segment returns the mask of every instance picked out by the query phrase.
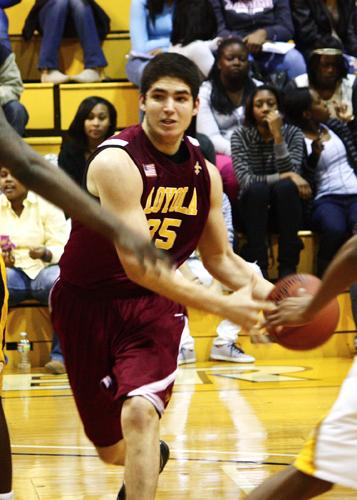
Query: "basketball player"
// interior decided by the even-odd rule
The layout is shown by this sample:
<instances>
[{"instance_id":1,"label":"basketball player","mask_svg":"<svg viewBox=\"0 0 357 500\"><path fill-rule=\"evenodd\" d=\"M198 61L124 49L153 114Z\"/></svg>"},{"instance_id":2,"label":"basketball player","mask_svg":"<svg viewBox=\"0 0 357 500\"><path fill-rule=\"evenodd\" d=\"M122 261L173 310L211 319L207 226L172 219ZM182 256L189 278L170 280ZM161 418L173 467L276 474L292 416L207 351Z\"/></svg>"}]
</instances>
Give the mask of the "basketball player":
<instances>
[{"instance_id":1,"label":"basketball player","mask_svg":"<svg viewBox=\"0 0 357 500\"><path fill-rule=\"evenodd\" d=\"M111 240L126 252L131 252L133 258L138 260L143 272L146 267L156 263L158 259L162 261L162 256L149 241L132 230L115 215L110 214L83 191L61 170L55 168L32 150L16 133L8 123L0 106L0 164L8 168L16 178L30 189L38 193L51 202L61 207L65 212L81 221ZM5 279L6 275L0 251L0 500L10 500L14 497L11 491L12 479L11 455L9 435L1 400L2 374L4 363L3 349L5 342L4 336L7 308L7 293ZM158 266L155 271L159 272Z\"/></svg>"},{"instance_id":2,"label":"basketball player","mask_svg":"<svg viewBox=\"0 0 357 500\"><path fill-rule=\"evenodd\" d=\"M112 246L76 222L60 262L61 276L52 293L52 314L54 327L60 336L70 383L86 434L96 447L99 457L105 462L125 466L124 479L118 498L149 500L154 498L159 474L168 459L168 446L159 440L159 419L170 399L176 374L180 339L186 320L186 305L221 315L249 329L257 323L260 309L271 310L276 306L263 299L274 286L254 274L247 263L233 253L228 242L222 214L222 186L217 169L205 161L196 141L183 135L197 111L200 80L197 67L182 55L166 53L156 56L146 66L142 79L140 102L145 115L142 125L131 127L103 143L90 161L86 176L86 188L106 209L119 211L126 221L148 240L152 237L157 247L167 251L177 266L181 265L197 246L204 263L211 274L234 290L243 289L230 296L222 296L189 281L166 267L157 277L150 268L144 275L130 254Z\"/></svg>"},{"instance_id":3,"label":"basketball player","mask_svg":"<svg viewBox=\"0 0 357 500\"><path fill-rule=\"evenodd\" d=\"M357 489L357 359L355 359L351 369L343 383L338 397L328 415L318 426L309 439L293 464L277 474L269 478L247 496L247 500L306 500L322 494L331 489L335 483L345 487ZM273 313L269 319L272 326L292 324L302 324L311 320L318 311L340 293L349 288L357 279L357 236L353 236L339 251L324 274L321 287L314 297L303 294L299 297L286 299L279 304L277 311Z\"/></svg>"}]
</instances>

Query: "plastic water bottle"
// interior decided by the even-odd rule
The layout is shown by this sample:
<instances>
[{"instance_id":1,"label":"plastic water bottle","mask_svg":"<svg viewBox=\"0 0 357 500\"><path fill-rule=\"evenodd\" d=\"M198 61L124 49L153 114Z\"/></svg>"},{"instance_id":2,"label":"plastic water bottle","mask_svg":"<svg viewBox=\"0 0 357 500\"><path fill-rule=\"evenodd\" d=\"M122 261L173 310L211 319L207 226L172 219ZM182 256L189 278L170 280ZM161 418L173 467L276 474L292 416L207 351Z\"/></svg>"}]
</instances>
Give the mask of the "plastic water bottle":
<instances>
[{"instance_id":1,"label":"plastic water bottle","mask_svg":"<svg viewBox=\"0 0 357 500\"><path fill-rule=\"evenodd\" d=\"M31 345L26 332L21 332L20 334L21 338L17 345L17 349L19 356L18 370L23 373L29 373L31 370L30 355Z\"/></svg>"}]
</instances>

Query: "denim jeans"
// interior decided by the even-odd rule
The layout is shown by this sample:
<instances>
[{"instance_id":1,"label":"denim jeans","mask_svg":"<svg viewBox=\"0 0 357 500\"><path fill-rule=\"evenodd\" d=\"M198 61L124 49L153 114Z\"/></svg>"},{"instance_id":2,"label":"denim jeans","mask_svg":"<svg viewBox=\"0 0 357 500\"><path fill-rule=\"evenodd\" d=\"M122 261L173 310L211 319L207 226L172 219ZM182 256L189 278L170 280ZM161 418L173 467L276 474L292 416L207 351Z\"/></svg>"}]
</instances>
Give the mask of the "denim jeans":
<instances>
[{"instance_id":1,"label":"denim jeans","mask_svg":"<svg viewBox=\"0 0 357 500\"><path fill-rule=\"evenodd\" d=\"M32 279L18 267L6 268L7 276L7 283L9 294L9 307L14 306L27 299L36 299L42 304L47 306L50 291L55 281L59 275L59 265L53 265L45 268L33 279ZM53 339L51 351L51 359L61 361L63 364L63 357L59 343L59 340L56 333L53 331Z\"/></svg>"},{"instance_id":2,"label":"denim jeans","mask_svg":"<svg viewBox=\"0 0 357 500\"><path fill-rule=\"evenodd\" d=\"M92 10L89 4L84 0L48 0L40 11L39 17L41 28L43 32L39 58L39 69L58 69L59 65L59 48L63 35L67 17L70 12L76 28L79 40L83 50L85 68L93 68L106 66L107 62L103 53Z\"/></svg>"},{"instance_id":3,"label":"denim jeans","mask_svg":"<svg viewBox=\"0 0 357 500\"><path fill-rule=\"evenodd\" d=\"M2 108L8 122L17 132L20 136L24 136L25 128L29 118L29 116L26 109L20 102L16 100L12 100L5 104Z\"/></svg>"},{"instance_id":4,"label":"denim jeans","mask_svg":"<svg viewBox=\"0 0 357 500\"><path fill-rule=\"evenodd\" d=\"M8 33L8 19L6 14L2 8L0 8L0 43L5 46L11 50L11 46Z\"/></svg>"}]
</instances>

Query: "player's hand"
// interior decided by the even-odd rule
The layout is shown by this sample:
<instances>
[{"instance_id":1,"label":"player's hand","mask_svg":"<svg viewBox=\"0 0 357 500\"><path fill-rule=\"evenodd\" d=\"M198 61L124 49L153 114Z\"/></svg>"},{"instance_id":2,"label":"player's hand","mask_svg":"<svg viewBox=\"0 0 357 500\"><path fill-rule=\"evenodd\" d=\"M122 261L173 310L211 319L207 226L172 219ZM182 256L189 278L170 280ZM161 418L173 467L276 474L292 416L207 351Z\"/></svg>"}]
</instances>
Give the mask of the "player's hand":
<instances>
[{"instance_id":1,"label":"player's hand","mask_svg":"<svg viewBox=\"0 0 357 500\"><path fill-rule=\"evenodd\" d=\"M262 48L262 45L266 42L267 38L267 33L265 29L259 29L252 33L251 33L243 38L243 40L249 52L253 54L257 54L261 52Z\"/></svg>"},{"instance_id":2,"label":"player's hand","mask_svg":"<svg viewBox=\"0 0 357 500\"><path fill-rule=\"evenodd\" d=\"M303 288L299 290L297 297L290 297L279 302L275 311L268 314L266 320L266 328L290 325L300 325L309 322L312 318L308 313L308 307L312 299L312 295Z\"/></svg>"},{"instance_id":3,"label":"player's hand","mask_svg":"<svg viewBox=\"0 0 357 500\"><path fill-rule=\"evenodd\" d=\"M1 255L2 255L5 266L9 268L14 267L15 263L15 258L12 252L10 251L3 251L2 249Z\"/></svg>"},{"instance_id":4,"label":"player's hand","mask_svg":"<svg viewBox=\"0 0 357 500\"><path fill-rule=\"evenodd\" d=\"M276 307L272 301L268 300L256 300L252 298L252 294L254 283L253 278L248 284L226 298L227 306L227 310L223 311L223 315L232 321L233 323L241 325L245 330L250 331L255 328L260 328L262 321L260 311L269 312L275 311Z\"/></svg>"}]
</instances>

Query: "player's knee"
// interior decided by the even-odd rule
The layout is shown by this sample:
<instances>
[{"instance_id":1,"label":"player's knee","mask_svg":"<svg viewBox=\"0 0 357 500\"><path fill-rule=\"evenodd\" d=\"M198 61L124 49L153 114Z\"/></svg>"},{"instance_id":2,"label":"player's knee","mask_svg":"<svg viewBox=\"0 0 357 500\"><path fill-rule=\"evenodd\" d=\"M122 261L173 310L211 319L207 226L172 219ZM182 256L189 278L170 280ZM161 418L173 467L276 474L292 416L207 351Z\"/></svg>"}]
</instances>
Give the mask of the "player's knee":
<instances>
[{"instance_id":1,"label":"player's knee","mask_svg":"<svg viewBox=\"0 0 357 500\"><path fill-rule=\"evenodd\" d=\"M142 397L133 397L126 400L123 406L122 421L123 430L129 431L134 430L137 432L144 432L158 420L158 416L155 408L148 400Z\"/></svg>"},{"instance_id":2,"label":"player's knee","mask_svg":"<svg viewBox=\"0 0 357 500\"><path fill-rule=\"evenodd\" d=\"M301 488L302 496L300 497L304 499L307 498L311 498L324 493L328 491L333 487L333 483L328 482L318 478L303 473L297 470L296 473L299 477Z\"/></svg>"}]
</instances>

